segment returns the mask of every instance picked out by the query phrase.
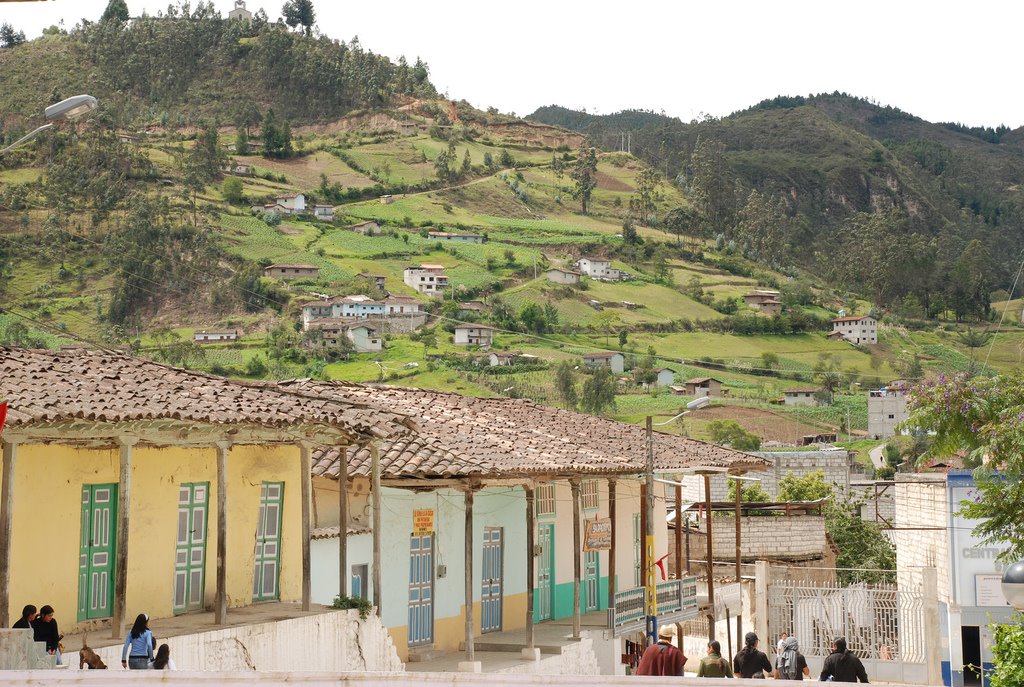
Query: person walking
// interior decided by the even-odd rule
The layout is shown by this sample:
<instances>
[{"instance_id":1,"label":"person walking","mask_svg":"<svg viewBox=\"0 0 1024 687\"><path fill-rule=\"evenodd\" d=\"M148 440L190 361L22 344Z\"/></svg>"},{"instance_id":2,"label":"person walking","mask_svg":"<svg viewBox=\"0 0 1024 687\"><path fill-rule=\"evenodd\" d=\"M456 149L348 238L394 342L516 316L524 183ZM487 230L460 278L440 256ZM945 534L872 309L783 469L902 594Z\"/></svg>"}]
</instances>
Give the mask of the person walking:
<instances>
[{"instance_id":1,"label":"person walking","mask_svg":"<svg viewBox=\"0 0 1024 687\"><path fill-rule=\"evenodd\" d=\"M40 610L38 615L31 623L34 633L34 641L45 643L47 653L56 657L56 664L61 665L60 643L63 637L59 632L58 626L54 616L54 608L49 605L44 605Z\"/></svg>"},{"instance_id":2,"label":"person walking","mask_svg":"<svg viewBox=\"0 0 1024 687\"><path fill-rule=\"evenodd\" d=\"M37 618L38 614L36 606L29 604L24 607L24 608L20 619L13 624L12 629L31 629L33 621Z\"/></svg>"},{"instance_id":3,"label":"person walking","mask_svg":"<svg viewBox=\"0 0 1024 687\"><path fill-rule=\"evenodd\" d=\"M728 661L721 657L721 646L719 642L713 640L707 644L707 655L701 660L696 677L725 678L733 678L733 672Z\"/></svg>"},{"instance_id":4,"label":"person walking","mask_svg":"<svg viewBox=\"0 0 1024 687\"><path fill-rule=\"evenodd\" d=\"M845 637L837 637L833 643L833 652L825 659L820 677L821 681L856 683L868 683L866 671L861 660L848 650Z\"/></svg>"},{"instance_id":5,"label":"person walking","mask_svg":"<svg viewBox=\"0 0 1024 687\"><path fill-rule=\"evenodd\" d=\"M686 659L681 650L672 644L673 631L672 626L667 624L660 627L658 633L659 637L658 642L650 646L645 650L634 674L639 675L666 676L682 676Z\"/></svg>"},{"instance_id":6,"label":"person walking","mask_svg":"<svg viewBox=\"0 0 1024 687\"><path fill-rule=\"evenodd\" d=\"M736 655L733 660L733 670L736 677L743 678L763 678L772 673L772 665L766 654L758 650L759 639L754 632L748 632L745 636L745 645Z\"/></svg>"},{"instance_id":7,"label":"person walking","mask_svg":"<svg viewBox=\"0 0 1024 687\"><path fill-rule=\"evenodd\" d=\"M148 627L148 614L141 613L136 618L132 628L126 637L122 653L122 666L131 670L144 669L149 669L149 664L154 659L152 634Z\"/></svg>"},{"instance_id":8,"label":"person walking","mask_svg":"<svg viewBox=\"0 0 1024 687\"><path fill-rule=\"evenodd\" d=\"M805 658L799 651L798 641L796 637L787 637L782 644L782 651L776 661L776 667L774 673L775 679L790 680L803 680L805 676L810 677L810 672Z\"/></svg>"},{"instance_id":9,"label":"person walking","mask_svg":"<svg viewBox=\"0 0 1024 687\"><path fill-rule=\"evenodd\" d=\"M162 643L156 653L156 656L151 666L154 670L168 670L172 671L177 670L174 661L170 657L170 652L169 645L165 643Z\"/></svg>"}]
</instances>

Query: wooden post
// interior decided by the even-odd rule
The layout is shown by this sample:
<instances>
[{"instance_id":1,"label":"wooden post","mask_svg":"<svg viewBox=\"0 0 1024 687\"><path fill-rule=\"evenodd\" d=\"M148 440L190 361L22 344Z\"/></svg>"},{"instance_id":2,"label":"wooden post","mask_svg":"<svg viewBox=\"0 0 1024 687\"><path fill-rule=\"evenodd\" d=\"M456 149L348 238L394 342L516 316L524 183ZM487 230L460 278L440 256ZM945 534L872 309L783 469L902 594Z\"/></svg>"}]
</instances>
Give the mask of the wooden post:
<instances>
[{"instance_id":1,"label":"wooden post","mask_svg":"<svg viewBox=\"0 0 1024 687\"><path fill-rule=\"evenodd\" d=\"M713 641L715 637L714 592L713 561L713 546L710 474L703 474L704 482L706 509L705 513L706 533L706 565L709 608L709 641Z\"/></svg>"},{"instance_id":2,"label":"wooden post","mask_svg":"<svg viewBox=\"0 0 1024 687\"><path fill-rule=\"evenodd\" d=\"M640 501L639 505L640 523L640 531L639 536L641 537L640 554L640 584L646 586L646 574L648 562L647 559L647 548L645 543L646 521L646 508L647 488L645 483L641 482L640 487Z\"/></svg>"},{"instance_id":3,"label":"wooden post","mask_svg":"<svg viewBox=\"0 0 1024 687\"><path fill-rule=\"evenodd\" d=\"M616 559L616 540L617 528L616 505L616 485L617 481L614 477L608 478L608 490L609 516L611 523L611 541L608 556L608 608L613 610L614 604L615 594L617 590Z\"/></svg>"},{"instance_id":4,"label":"wooden post","mask_svg":"<svg viewBox=\"0 0 1024 687\"><path fill-rule=\"evenodd\" d=\"M372 561L373 604L377 610L378 616L382 618L381 603L381 541L382 537L380 512L381 506L381 482L379 456L379 448L376 442L371 442L369 446L371 458L371 475L372 517L373 539L372 544L373 548Z\"/></svg>"},{"instance_id":5,"label":"wooden post","mask_svg":"<svg viewBox=\"0 0 1024 687\"><path fill-rule=\"evenodd\" d=\"M742 634L742 593L741 570L741 557L742 553L741 540L741 481L735 478L734 482L736 486L735 503L735 578L736 582L739 587L739 602L741 606L736 615L736 629L737 647L739 647Z\"/></svg>"},{"instance_id":6,"label":"wooden post","mask_svg":"<svg viewBox=\"0 0 1024 687\"><path fill-rule=\"evenodd\" d=\"M464 526L465 586L464 590L465 618L465 641L466 661L470 662L474 661L474 654L475 650L474 643L473 621L474 617L473 610L473 546L474 542L473 519L474 489L471 485L464 493L465 513Z\"/></svg>"},{"instance_id":7,"label":"wooden post","mask_svg":"<svg viewBox=\"0 0 1024 687\"><path fill-rule=\"evenodd\" d=\"M347 551L347 537L348 505L347 495L349 447L341 447L340 452L340 471L338 480L339 490L339 595L347 597L348 591L347 578L348 574ZM363 580L363 586L367 582Z\"/></svg>"},{"instance_id":8,"label":"wooden post","mask_svg":"<svg viewBox=\"0 0 1024 687\"><path fill-rule=\"evenodd\" d=\"M674 560L676 579L681 579L683 576L683 553L682 546L683 524L683 514L681 508L681 486L677 484L674 489L675 508L674 527L674 539L675 553Z\"/></svg>"},{"instance_id":9,"label":"wooden post","mask_svg":"<svg viewBox=\"0 0 1024 687\"><path fill-rule=\"evenodd\" d=\"M135 437L118 437L120 463L115 574L115 590L113 612L111 626L112 630L111 637L119 640L123 635L127 585L129 541L129 524L131 493L131 470L132 448L139 440Z\"/></svg>"},{"instance_id":10,"label":"wooden post","mask_svg":"<svg viewBox=\"0 0 1024 687\"><path fill-rule=\"evenodd\" d=\"M570 483L572 499L573 529L573 639L580 639L581 619L581 605L580 601L581 579L581 555L580 502L580 480L571 478Z\"/></svg>"},{"instance_id":11,"label":"wooden post","mask_svg":"<svg viewBox=\"0 0 1024 687\"><path fill-rule=\"evenodd\" d=\"M535 492L533 487L524 485L524 489L526 500L526 551L527 557L526 580L527 597L526 604L526 617L527 649L533 649L535 641L534 593L535 577Z\"/></svg>"},{"instance_id":12,"label":"wooden post","mask_svg":"<svg viewBox=\"0 0 1024 687\"><path fill-rule=\"evenodd\" d=\"M307 612L311 610L311 550L310 546L311 528L311 503L312 497L311 476L311 459L312 445L305 441L300 443L300 461L301 515L302 519L301 526L301 562L302 568L301 607L302 611Z\"/></svg>"},{"instance_id":13,"label":"wooden post","mask_svg":"<svg viewBox=\"0 0 1024 687\"><path fill-rule=\"evenodd\" d=\"M6 628L10 626L10 599L11 551L15 470L16 466L17 442L5 437L3 443L2 485L0 488L0 627Z\"/></svg>"},{"instance_id":14,"label":"wooden post","mask_svg":"<svg viewBox=\"0 0 1024 687\"><path fill-rule=\"evenodd\" d=\"M227 621L228 602L226 589L227 577L227 534L228 530L227 521L227 460L231 441L221 441L217 445L217 557L215 610L215 625L224 625Z\"/></svg>"}]
</instances>

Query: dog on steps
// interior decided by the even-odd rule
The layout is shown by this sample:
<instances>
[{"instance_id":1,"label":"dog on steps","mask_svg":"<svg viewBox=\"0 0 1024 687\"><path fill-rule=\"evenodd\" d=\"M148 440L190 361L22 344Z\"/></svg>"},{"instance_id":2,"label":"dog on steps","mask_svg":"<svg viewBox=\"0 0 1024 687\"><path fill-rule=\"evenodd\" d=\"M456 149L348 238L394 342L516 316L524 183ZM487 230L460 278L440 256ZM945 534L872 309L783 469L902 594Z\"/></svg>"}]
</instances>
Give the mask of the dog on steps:
<instances>
[{"instance_id":1,"label":"dog on steps","mask_svg":"<svg viewBox=\"0 0 1024 687\"><path fill-rule=\"evenodd\" d=\"M87 644L87 636L83 636L83 645L79 652L80 664L80 671L86 665L91 669L107 669L107 667L101 659Z\"/></svg>"}]
</instances>

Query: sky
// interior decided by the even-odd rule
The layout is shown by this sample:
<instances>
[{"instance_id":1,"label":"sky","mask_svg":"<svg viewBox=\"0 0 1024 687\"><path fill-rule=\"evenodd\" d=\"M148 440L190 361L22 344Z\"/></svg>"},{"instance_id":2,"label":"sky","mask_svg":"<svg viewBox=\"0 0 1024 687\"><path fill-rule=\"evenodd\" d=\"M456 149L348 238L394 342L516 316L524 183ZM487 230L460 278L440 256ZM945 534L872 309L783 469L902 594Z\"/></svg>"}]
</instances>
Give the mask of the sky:
<instances>
[{"instance_id":1,"label":"sky","mask_svg":"<svg viewBox=\"0 0 1024 687\"><path fill-rule=\"evenodd\" d=\"M627 108L647 109L688 120L706 115L723 116L774 96L841 91L899 108L930 121L956 121L971 125L1024 125L1024 89L1018 88L1021 60L1019 31L1024 22L1024 2L877 0L841 3L834 0L727 0L695 1L519 0L511 2L472 0L363 2L314 0L319 30L330 37L348 40L357 35L364 48L391 57L423 58L429 64L433 83L451 98L524 116L540 106L554 104L606 115ZM83 18L98 20L108 0L57 0L10 3L0 0L0 22L7 21L33 38L62 18L67 29ZM167 8L168 1L126 0L132 16ZM264 8L271 20L280 16L282 1L247 0L247 9ZM214 5L225 15L234 5L234 0L215 0Z\"/></svg>"}]
</instances>

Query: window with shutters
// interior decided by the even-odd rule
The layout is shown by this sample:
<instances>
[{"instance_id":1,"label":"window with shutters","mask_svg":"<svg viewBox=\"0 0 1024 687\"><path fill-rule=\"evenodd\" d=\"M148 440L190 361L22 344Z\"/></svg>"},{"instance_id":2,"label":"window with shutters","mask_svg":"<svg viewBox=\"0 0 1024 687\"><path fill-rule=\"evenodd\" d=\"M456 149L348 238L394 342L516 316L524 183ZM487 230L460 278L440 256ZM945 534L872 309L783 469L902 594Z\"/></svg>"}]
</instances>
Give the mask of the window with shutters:
<instances>
[{"instance_id":1,"label":"window with shutters","mask_svg":"<svg viewBox=\"0 0 1024 687\"><path fill-rule=\"evenodd\" d=\"M537 512L538 516L551 516L555 515L555 487L551 484L538 486L536 499L537 505Z\"/></svg>"},{"instance_id":2,"label":"window with shutters","mask_svg":"<svg viewBox=\"0 0 1024 687\"><path fill-rule=\"evenodd\" d=\"M584 510L597 510L599 506L598 489L598 484L597 480L586 480L582 482L582 506Z\"/></svg>"}]
</instances>

